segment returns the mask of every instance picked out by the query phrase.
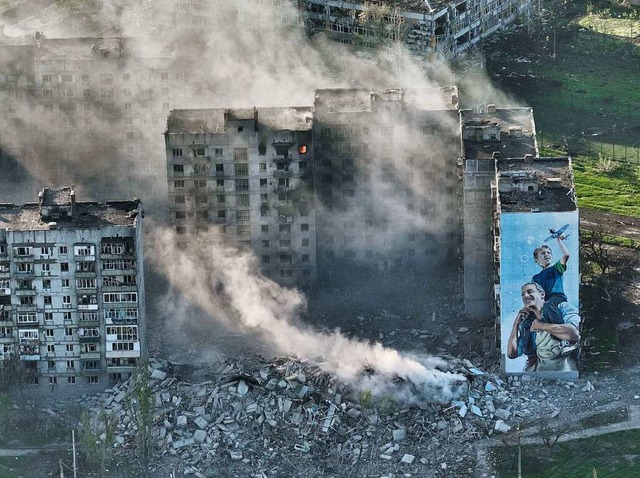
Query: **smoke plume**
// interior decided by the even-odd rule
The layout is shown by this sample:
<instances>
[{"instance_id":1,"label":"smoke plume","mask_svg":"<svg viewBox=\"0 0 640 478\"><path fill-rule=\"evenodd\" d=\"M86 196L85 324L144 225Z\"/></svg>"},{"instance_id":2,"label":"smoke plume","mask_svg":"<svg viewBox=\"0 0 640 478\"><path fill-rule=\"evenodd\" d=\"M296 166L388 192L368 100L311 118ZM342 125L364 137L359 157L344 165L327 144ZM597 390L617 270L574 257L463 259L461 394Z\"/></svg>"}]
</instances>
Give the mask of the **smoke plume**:
<instances>
[{"instance_id":1,"label":"smoke plume","mask_svg":"<svg viewBox=\"0 0 640 478\"><path fill-rule=\"evenodd\" d=\"M447 372L447 364L438 358L421 355L401 353L380 344L349 339L338 330L328 333L315 331L300 322L299 317L305 306L305 298L298 290L286 288L261 275L253 255L216 241L215 237L200 237L185 250L175 248L176 239L172 231L157 227L153 229L157 244L148 260L168 278L176 298L180 298L177 309L165 308L164 314L179 322L183 320L182 312L185 299L195 304L213 320L221 321L230 327L248 332L257 331L267 337L278 353L308 358L314 361L324 370L360 390L370 390L375 396L391 396L404 403L446 402L460 394L466 381L462 375ZM167 308L173 300L164 301Z\"/></svg>"}]
</instances>

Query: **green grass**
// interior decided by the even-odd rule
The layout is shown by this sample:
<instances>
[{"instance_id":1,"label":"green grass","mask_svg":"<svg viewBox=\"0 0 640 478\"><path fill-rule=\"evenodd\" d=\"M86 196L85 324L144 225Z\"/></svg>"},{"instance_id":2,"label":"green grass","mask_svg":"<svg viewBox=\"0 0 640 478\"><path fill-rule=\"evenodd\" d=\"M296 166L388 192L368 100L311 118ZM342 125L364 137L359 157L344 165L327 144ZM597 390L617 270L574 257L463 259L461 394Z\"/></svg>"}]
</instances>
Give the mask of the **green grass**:
<instances>
[{"instance_id":1,"label":"green grass","mask_svg":"<svg viewBox=\"0 0 640 478\"><path fill-rule=\"evenodd\" d=\"M640 22L634 15L630 16L616 18L599 14L590 13L581 18L577 23L582 27L589 29L604 35L608 35L620 37L624 37L632 39L640 33Z\"/></svg>"},{"instance_id":2,"label":"green grass","mask_svg":"<svg viewBox=\"0 0 640 478\"><path fill-rule=\"evenodd\" d=\"M631 430L557 444L551 450L544 446L528 446L522 447L522 455L523 477L530 478L593 478L592 469L596 469L598 478L637 478L640 474L640 430ZM516 476L516 464L517 446L501 447L494 450L494 454L497 476L501 478L511 478Z\"/></svg>"},{"instance_id":3,"label":"green grass","mask_svg":"<svg viewBox=\"0 0 640 478\"><path fill-rule=\"evenodd\" d=\"M579 421L582 428L593 428L628 421L628 413L626 408L617 408L612 410L592 415Z\"/></svg>"},{"instance_id":4,"label":"green grass","mask_svg":"<svg viewBox=\"0 0 640 478\"><path fill-rule=\"evenodd\" d=\"M578 155L573 161L575 181L579 207L585 207L609 211L617 214L640 217L640 166L628 165L622 165L612 172L602 172L598 170L598 160Z\"/></svg>"},{"instance_id":5,"label":"green grass","mask_svg":"<svg viewBox=\"0 0 640 478\"><path fill-rule=\"evenodd\" d=\"M0 478L15 478L24 474L28 468L34 457L24 456L20 456L18 457L0 457Z\"/></svg>"},{"instance_id":6,"label":"green grass","mask_svg":"<svg viewBox=\"0 0 640 478\"><path fill-rule=\"evenodd\" d=\"M521 28L485 45L486 65L496 87L516 97L516 101L533 106L540 153L544 155L572 155L579 207L603 210L618 214L640 217L640 83L637 78L640 67L640 46L623 37L625 32L619 30L624 26L640 30L640 22L627 17L640 18L640 8L616 6L596 0L594 6L584 0L569 3L551 2L546 14L554 15L541 30ZM623 166L614 171L604 172L598 168L598 158L610 158Z\"/></svg>"}]
</instances>

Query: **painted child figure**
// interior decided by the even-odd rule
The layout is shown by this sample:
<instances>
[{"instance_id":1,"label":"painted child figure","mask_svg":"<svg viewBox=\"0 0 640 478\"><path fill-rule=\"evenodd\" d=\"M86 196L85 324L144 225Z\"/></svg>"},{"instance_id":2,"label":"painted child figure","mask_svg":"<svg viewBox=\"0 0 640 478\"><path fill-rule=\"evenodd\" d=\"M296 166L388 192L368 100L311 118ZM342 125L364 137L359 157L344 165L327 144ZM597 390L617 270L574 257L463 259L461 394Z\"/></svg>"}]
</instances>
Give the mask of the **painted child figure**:
<instances>
[{"instance_id":1,"label":"painted child figure","mask_svg":"<svg viewBox=\"0 0 640 478\"><path fill-rule=\"evenodd\" d=\"M570 256L567 248L564 243L565 237L561 235L556 238L562 257L552 265L553 255L551 248L547 245L543 245L535 249L533 254L535 262L543 269L539 273L533 276L532 281L538 284L544 289L545 295L545 302L541 314L540 320L547 323L558 324L564 324L563 317L558 307L559 304L567 301L563 286L563 275L567 268L567 263ZM566 343L563 352L568 353L576 348L578 344Z\"/></svg>"}]
</instances>

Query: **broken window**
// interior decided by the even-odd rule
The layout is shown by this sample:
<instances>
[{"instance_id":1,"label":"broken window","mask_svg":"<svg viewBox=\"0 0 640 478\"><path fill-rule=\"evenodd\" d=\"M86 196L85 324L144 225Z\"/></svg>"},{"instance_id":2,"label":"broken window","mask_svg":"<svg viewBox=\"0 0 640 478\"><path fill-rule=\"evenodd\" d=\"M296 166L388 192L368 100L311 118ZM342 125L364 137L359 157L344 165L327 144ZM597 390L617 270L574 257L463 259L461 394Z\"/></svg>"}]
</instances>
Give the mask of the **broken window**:
<instances>
[{"instance_id":1,"label":"broken window","mask_svg":"<svg viewBox=\"0 0 640 478\"><path fill-rule=\"evenodd\" d=\"M261 178L259 183L261 188L267 187L268 186L268 182L266 178Z\"/></svg>"},{"instance_id":2,"label":"broken window","mask_svg":"<svg viewBox=\"0 0 640 478\"><path fill-rule=\"evenodd\" d=\"M179 195L181 196L175 196L175 203L178 204L185 204L186 201L185 196Z\"/></svg>"},{"instance_id":3,"label":"broken window","mask_svg":"<svg viewBox=\"0 0 640 478\"><path fill-rule=\"evenodd\" d=\"M260 162L259 165L259 172L266 172L267 170L267 163L265 162Z\"/></svg>"},{"instance_id":4,"label":"broken window","mask_svg":"<svg viewBox=\"0 0 640 478\"><path fill-rule=\"evenodd\" d=\"M223 156L223 149L221 148L214 148L214 155L219 157L222 156Z\"/></svg>"},{"instance_id":5,"label":"broken window","mask_svg":"<svg viewBox=\"0 0 640 478\"><path fill-rule=\"evenodd\" d=\"M262 262L265 263L269 263L270 261L270 256L268 255L263 255L262 258Z\"/></svg>"},{"instance_id":6,"label":"broken window","mask_svg":"<svg viewBox=\"0 0 640 478\"><path fill-rule=\"evenodd\" d=\"M186 219L186 212L184 211L175 211L175 218L178 219Z\"/></svg>"},{"instance_id":7,"label":"broken window","mask_svg":"<svg viewBox=\"0 0 640 478\"><path fill-rule=\"evenodd\" d=\"M269 231L269 225L264 224L262 225L261 226L261 232L266 233L270 232Z\"/></svg>"},{"instance_id":8,"label":"broken window","mask_svg":"<svg viewBox=\"0 0 640 478\"><path fill-rule=\"evenodd\" d=\"M309 262L310 258L309 254L304 254L300 257L302 258L302 262Z\"/></svg>"},{"instance_id":9,"label":"broken window","mask_svg":"<svg viewBox=\"0 0 640 478\"><path fill-rule=\"evenodd\" d=\"M248 163L237 163L233 166L235 166L235 174L238 175L244 176L248 175Z\"/></svg>"},{"instance_id":10,"label":"broken window","mask_svg":"<svg viewBox=\"0 0 640 478\"><path fill-rule=\"evenodd\" d=\"M248 157L248 149L246 148L234 148L234 161L247 161Z\"/></svg>"},{"instance_id":11,"label":"broken window","mask_svg":"<svg viewBox=\"0 0 640 478\"><path fill-rule=\"evenodd\" d=\"M249 189L249 180L247 179L236 179L235 182L236 187L236 191L248 191Z\"/></svg>"},{"instance_id":12,"label":"broken window","mask_svg":"<svg viewBox=\"0 0 640 478\"><path fill-rule=\"evenodd\" d=\"M237 197L237 206L242 207L249 207L250 203L249 195L247 194L239 194Z\"/></svg>"},{"instance_id":13,"label":"broken window","mask_svg":"<svg viewBox=\"0 0 640 478\"><path fill-rule=\"evenodd\" d=\"M184 165L180 164L174 164L173 167L173 172L176 173L184 173Z\"/></svg>"},{"instance_id":14,"label":"broken window","mask_svg":"<svg viewBox=\"0 0 640 478\"><path fill-rule=\"evenodd\" d=\"M292 262L292 255L290 254L280 254L280 263L291 264Z\"/></svg>"},{"instance_id":15,"label":"broken window","mask_svg":"<svg viewBox=\"0 0 640 478\"><path fill-rule=\"evenodd\" d=\"M206 204L208 203L208 199L206 195L196 195L196 203L202 205L202 204Z\"/></svg>"},{"instance_id":16,"label":"broken window","mask_svg":"<svg viewBox=\"0 0 640 478\"><path fill-rule=\"evenodd\" d=\"M250 210L238 210L236 211L237 215L237 221L240 222L249 222L250 220Z\"/></svg>"},{"instance_id":17,"label":"broken window","mask_svg":"<svg viewBox=\"0 0 640 478\"><path fill-rule=\"evenodd\" d=\"M204 163L200 162L201 163L195 163L194 166L194 173L197 174L208 174L209 170L210 167L208 163Z\"/></svg>"},{"instance_id":18,"label":"broken window","mask_svg":"<svg viewBox=\"0 0 640 478\"><path fill-rule=\"evenodd\" d=\"M300 228L302 232L306 232L309 231L309 225L308 223L304 223L300 225Z\"/></svg>"},{"instance_id":19,"label":"broken window","mask_svg":"<svg viewBox=\"0 0 640 478\"><path fill-rule=\"evenodd\" d=\"M246 237L250 236L250 225L248 224L240 224L237 229L239 238L240 237Z\"/></svg>"},{"instance_id":20,"label":"broken window","mask_svg":"<svg viewBox=\"0 0 640 478\"><path fill-rule=\"evenodd\" d=\"M185 187L185 183L184 180L177 180L175 181L174 182L174 188L183 188Z\"/></svg>"}]
</instances>

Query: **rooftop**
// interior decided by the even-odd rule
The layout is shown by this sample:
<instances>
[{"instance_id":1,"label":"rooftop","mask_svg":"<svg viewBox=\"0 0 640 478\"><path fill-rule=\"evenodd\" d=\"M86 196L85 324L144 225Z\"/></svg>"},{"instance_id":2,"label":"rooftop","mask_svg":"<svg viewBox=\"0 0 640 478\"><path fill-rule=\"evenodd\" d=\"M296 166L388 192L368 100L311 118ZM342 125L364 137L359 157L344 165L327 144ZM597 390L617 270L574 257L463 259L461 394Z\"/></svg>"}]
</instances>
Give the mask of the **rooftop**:
<instances>
[{"instance_id":1,"label":"rooftop","mask_svg":"<svg viewBox=\"0 0 640 478\"><path fill-rule=\"evenodd\" d=\"M140 211L141 203L138 199L130 201L112 201L104 203L90 202L78 202L73 217L69 219L59 219L54 225L47 221L41 220L39 204L29 203L23 205L7 204L0 204L0 228L9 231L20 231L62 229L93 229L108 226L133 226L137 215Z\"/></svg>"},{"instance_id":2,"label":"rooftop","mask_svg":"<svg viewBox=\"0 0 640 478\"><path fill-rule=\"evenodd\" d=\"M535 135L535 125L532 108L527 107L507 108L497 108L487 105L487 112L479 113L472 110L464 110L460 112L463 136L464 154L465 159L491 159L496 152L502 158L522 158L528 154L537 156L537 147Z\"/></svg>"},{"instance_id":3,"label":"rooftop","mask_svg":"<svg viewBox=\"0 0 640 478\"><path fill-rule=\"evenodd\" d=\"M72 187L63 187L61 188L44 188L42 192L41 205L46 206L54 206L71 205L73 201L74 192Z\"/></svg>"},{"instance_id":4,"label":"rooftop","mask_svg":"<svg viewBox=\"0 0 640 478\"><path fill-rule=\"evenodd\" d=\"M566 157L550 157L538 158L529 157L521 158L496 159L496 166L497 181L501 212L549 212L572 211L577 209L572 169L570 158Z\"/></svg>"},{"instance_id":5,"label":"rooftop","mask_svg":"<svg viewBox=\"0 0 640 478\"><path fill-rule=\"evenodd\" d=\"M171 134L185 133L189 134L202 133L224 133L227 121L252 121L257 118L259 126L263 126L276 130L299 131L306 131L311 130L313 114L313 107L276 107L254 108L241 108L225 109L221 108L207 109L195 109L173 110L169 114L166 133Z\"/></svg>"},{"instance_id":6,"label":"rooftop","mask_svg":"<svg viewBox=\"0 0 640 478\"><path fill-rule=\"evenodd\" d=\"M323 5L328 4L336 5L336 3L343 8L348 9L353 8L352 5L357 6L364 6L365 4L369 4L393 7L397 7L402 11L426 13L432 13L446 5L453 3L452 1L434 0L352 0L348 2L337 2L330 0L307 0L311 3L315 3Z\"/></svg>"},{"instance_id":7,"label":"rooftop","mask_svg":"<svg viewBox=\"0 0 640 478\"><path fill-rule=\"evenodd\" d=\"M400 102L404 105L417 109L432 110L456 110L458 106L458 89L454 86L440 88L436 87L430 88L395 88L378 91L365 88L352 88L320 89L316 91L315 100L315 106L318 111L341 113L371 112L374 102Z\"/></svg>"}]
</instances>

